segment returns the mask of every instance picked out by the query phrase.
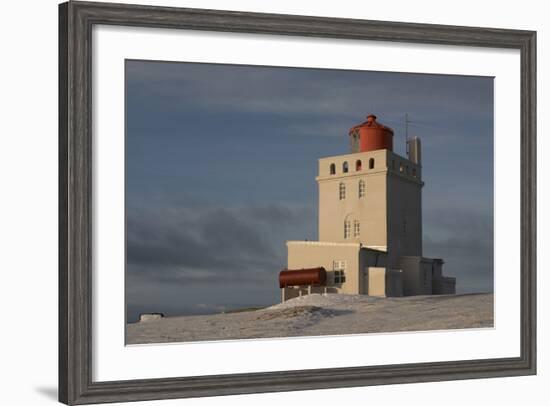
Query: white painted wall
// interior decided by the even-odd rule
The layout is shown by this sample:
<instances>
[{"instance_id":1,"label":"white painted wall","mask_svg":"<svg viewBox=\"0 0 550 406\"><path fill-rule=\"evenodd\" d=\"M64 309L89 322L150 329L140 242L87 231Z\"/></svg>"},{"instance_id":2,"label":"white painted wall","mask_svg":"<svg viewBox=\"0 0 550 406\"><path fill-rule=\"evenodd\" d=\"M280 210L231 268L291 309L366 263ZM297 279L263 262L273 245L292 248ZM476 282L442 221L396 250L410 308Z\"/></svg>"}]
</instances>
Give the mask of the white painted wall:
<instances>
[{"instance_id":1,"label":"white painted wall","mask_svg":"<svg viewBox=\"0 0 550 406\"><path fill-rule=\"evenodd\" d=\"M55 405L57 374L57 5L54 0L31 0L23 2L5 2L2 8L0 81L2 113L0 117L0 177L1 185L0 214L0 269L2 273L0 304L5 311L0 334L0 367L3 389L0 395L2 404L17 405ZM385 2L292 0L193 0L183 1L127 0L121 2L266 12L359 18L538 30L538 83L539 180L550 178L550 160L543 161L541 156L550 157L550 139L541 135L548 132L549 119L542 114L549 110L550 94L548 75L550 68L550 27L544 2L529 0L521 2L464 0L455 2L389 0ZM486 403L508 405L544 403L550 382L548 369L550 364L549 353L543 343L548 341L550 298L539 294L539 375L535 377L511 378L271 394L137 403L133 405L262 405L310 403L321 405L367 402L375 404L437 405L444 398L447 405L481 404ZM550 280L544 270L550 266L550 256L542 248L548 245L549 216L542 208L550 206L548 186L539 181L539 286L547 286Z\"/></svg>"}]
</instances>

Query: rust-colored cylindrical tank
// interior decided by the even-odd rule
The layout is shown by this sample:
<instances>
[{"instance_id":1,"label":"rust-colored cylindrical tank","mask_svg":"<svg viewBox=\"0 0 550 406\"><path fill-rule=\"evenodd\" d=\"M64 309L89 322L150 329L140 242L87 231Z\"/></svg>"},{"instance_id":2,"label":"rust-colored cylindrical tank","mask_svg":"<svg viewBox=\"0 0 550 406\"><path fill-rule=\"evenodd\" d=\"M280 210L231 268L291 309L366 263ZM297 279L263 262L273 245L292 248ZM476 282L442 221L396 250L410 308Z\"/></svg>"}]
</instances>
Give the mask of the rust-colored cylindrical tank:
<instances>
[{"instance_id":1,"label":"rust-colored cylindrical tank","mask_svg":"<svg viewBox=\"0 0 550 406\"><path fill-rule=\"evenodd\" d=\"M372 151L382 149L393 150L393 130L390 128L376 121L377 116L370 114L365 122L351 128L349 132L351 148L351 153Z\"/></svg>"},{"instance_id":2,"label":"rust-colored cylindrical tank","mask_svg":"<svg viewBox=\"0 0 550 406\"><path fill-rule=\"evenodd\" d=\"M291 286L308 285L318 285L322 286L326 285L326 272L325 268L321 267L315 268L301 269L295 270L291 270L285 269L280 272L279 277L279 282L280 288Z\"/></svg>"}]
</instances>

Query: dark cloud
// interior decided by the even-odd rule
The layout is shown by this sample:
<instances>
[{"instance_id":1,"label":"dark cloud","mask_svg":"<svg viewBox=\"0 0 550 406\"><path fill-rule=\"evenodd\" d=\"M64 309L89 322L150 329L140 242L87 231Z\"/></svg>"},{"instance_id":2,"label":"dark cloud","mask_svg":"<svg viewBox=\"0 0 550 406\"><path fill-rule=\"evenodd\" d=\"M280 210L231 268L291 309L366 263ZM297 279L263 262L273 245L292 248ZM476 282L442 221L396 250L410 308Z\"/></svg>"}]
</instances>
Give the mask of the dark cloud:
<instances>
[{"instance_id":1,"label":"dark cloud","mask_svg":"<svg viewBox=\"0 0 550 406\"><path fill-rule=\"evenodd\" d=\"M444 273L457 278L457 291L461 293L485 291L490 292L494 291L493 280L493 218L491 213L482 214L474 211L454 210L441 210L428 213L424 219L424 255L430 257L438 257L444 259Z\"/></svg>"},{"instance_id":2,"label":"dark cloud","mask_svg":"<svg viewBox=\"0 0 550 406\"><path fill-rule=\"evenodd\" d=\"M286 266L286 239L315 229L312 221L315 217L312 208L272 205L234 208L218 207L192 208L181 207L173 208L141 209L129 208L127 218L127 300L131 308L143 306L143 291L155 285L173 285L184 296L190 290L205 289L211 292L220 291L229 286L233 286L233 298L229 298L228 302L242 302L241 289L245 285L276 292L278 271ZM151 297L150 303L151 309L179 309L167 293ZM181 298L175 302L180 304L179 311L189 311L192 304ZM204 303L197 311L219 308L225 304ZM268 300L273 301L276 295L270 294ZM305 235L312 240L314 235Z\"/></svg>"},{"instance_id":3,"label":"dark cloud","mask_svg":"<svg viewBox=\"0 0 550 406\"><path fill-rule=\"evenodd\" d=\"M212 112L266 113L297 117L302 117L310 115L339 117L346 129L349 121L357 118L356 114L363 115L367 109L376 107L376 111L384 111L386 117L403 118L395 115L397 106L407 107L404 111L417 111L418 118L431 120L430 111L436 111L446 121L467 114L469 118L486 117L488 104L492 103L492 91L484 91L484 82L491 78L481 77L454 76L451 81L447 75L408 74L414 80L404 81L395 80L398 74L381 72L342 70L277 68L242 65L205 64L198 63L188 64L182 69L182 63L167 63L130 61L127 66L130 84L145 94L161 97L152 97L152 101L165 101L160 105L164 109L177 109L183 105L203 106Z\"/></svg>"},{"instance_id":4,"label":"dark cloud","mask_svg":"<svg viewBox=\"0 0 550 406\"><path fill-rule=\"evenodd\" d=\"M233 271L245 270L262 264L280 261L280 250L273 246L274 241L281 242L281 234L291 228L306 230L310 228L307 223L313 216L311 208L293 208L278 206L268 207L232 208L215 207L211 208L178 208L134 211L129 209L127 219L127 252L129 265L151 266L207 269L229 269Z\"/></svg>"},{"instance_id":5,"label":"dark cloud","mask_svg":"<svg viewBox=\"0 0 550 406\"><path fill-rule=\"evenodd\" d=\"M232 267L234 261L228 261L232 256L239 255L242 259L241 264L246 258L257 257L271 257L272 253L265 237L252 221L245 217L240 217L239 213L223 208L203 210L198 209L190 210L176 210L156 212L152 215L129 216L128 223L128 256L130 264L189 267L194 268Z\"/></svg>"}]
</instances>

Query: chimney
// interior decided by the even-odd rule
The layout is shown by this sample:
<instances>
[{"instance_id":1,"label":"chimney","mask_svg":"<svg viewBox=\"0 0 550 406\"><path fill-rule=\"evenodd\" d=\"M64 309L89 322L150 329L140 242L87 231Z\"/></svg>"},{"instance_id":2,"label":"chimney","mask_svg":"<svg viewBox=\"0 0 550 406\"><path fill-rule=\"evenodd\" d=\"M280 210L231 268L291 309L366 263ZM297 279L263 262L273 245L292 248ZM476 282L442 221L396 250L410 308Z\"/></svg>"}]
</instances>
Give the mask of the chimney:
<instances>
[{"instance_id":1,"label":"chimney","mask_svg":"<svg viewBox=\"0 0 550 406\"><path fill-rule=\"evenodd\" d=\"M408 152L408 159L412 162L418 165L421 165L421 145L420 138L416 137L412 137L407 140Z\"/></svg>"}]
</instances>

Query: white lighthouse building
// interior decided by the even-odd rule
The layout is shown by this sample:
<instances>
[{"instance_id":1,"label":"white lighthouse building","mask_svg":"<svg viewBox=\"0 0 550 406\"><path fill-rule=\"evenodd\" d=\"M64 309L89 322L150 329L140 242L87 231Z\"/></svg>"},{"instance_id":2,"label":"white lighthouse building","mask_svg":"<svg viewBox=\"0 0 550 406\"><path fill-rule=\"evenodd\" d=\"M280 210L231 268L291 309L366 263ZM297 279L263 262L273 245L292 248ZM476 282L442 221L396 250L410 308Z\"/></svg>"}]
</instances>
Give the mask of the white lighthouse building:
<instances>
[{"instance_id":1,"label":"white lighthouse building","mask_svg":"<svg viewBox=\"0 0 550 406\"><path fill-rule=\"evenodd\" d=\"M370 114L365 121L349 130L351 154L320 158L317 180L319 191L319 241L287 241L288 255L287 268L280 273L279 280L283 300L314 292L365 294L377 296L398 296L455 293L455 278L442 276L443 259L424 257L422 251L422 186L421 145L418 136L407 140L407 158L393 152L393 130L376 121L376 116Z\"/></svg>"}]
</instances>

